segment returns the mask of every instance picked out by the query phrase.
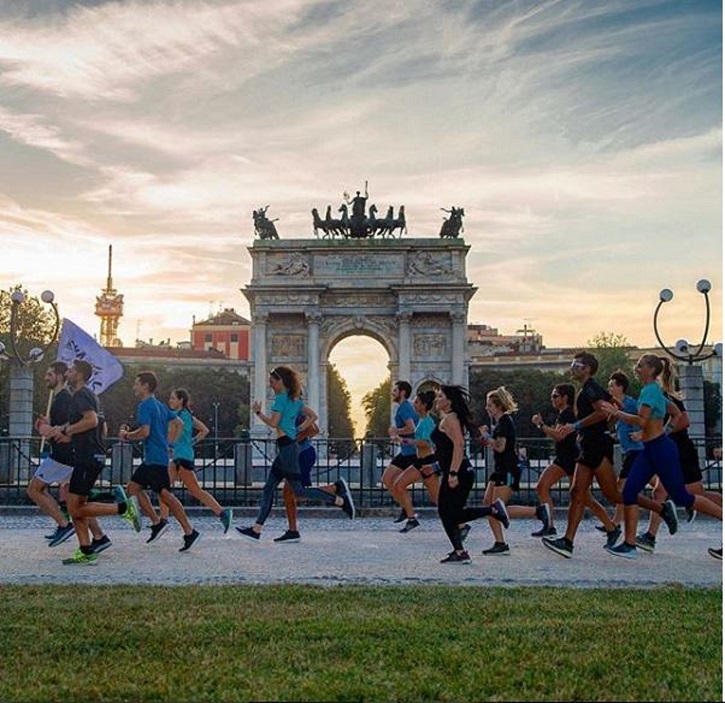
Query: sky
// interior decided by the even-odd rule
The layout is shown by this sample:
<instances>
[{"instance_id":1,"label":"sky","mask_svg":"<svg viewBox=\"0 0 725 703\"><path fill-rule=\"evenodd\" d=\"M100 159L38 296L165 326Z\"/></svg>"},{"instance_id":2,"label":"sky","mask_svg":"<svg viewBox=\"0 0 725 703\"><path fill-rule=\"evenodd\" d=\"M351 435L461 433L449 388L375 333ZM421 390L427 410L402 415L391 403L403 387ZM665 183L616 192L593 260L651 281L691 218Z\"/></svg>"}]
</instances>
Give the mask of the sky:
<instances>
[{"instance_id":1,"label":"sky","mask_svg":"<svg viewBox=\"0 0 725 703\"><path fill-rule=\"evenodd\" d=\"M138 338L188 340L190 324L225 306L249 315L242 289L251 278L252 211L267 204L282 239L312 238L311 208L322 210L369 182L370 204L405 206L410 237L438 237L444 207L463 206L468 278L479 289L469 306L469 322L488 324L509 335L527 324L541 334L547 347L578 346L601 331L612 331L643 347L655 344L651 318L661 289L669 286L676 296L660 314L660 329L665 342L702 336L705 306L694 285L701 277L713 281L711 341L722 337L722 9L719 2L676 0L433 1L195 0L133 1L0 0L0 287L22 283L35 296L48 287L56 293L61 314L96 334L95 298L105 284L108 244L114 247L113 283L126 299L119 337L129 346Z\"/></svg>"}]
</instances>

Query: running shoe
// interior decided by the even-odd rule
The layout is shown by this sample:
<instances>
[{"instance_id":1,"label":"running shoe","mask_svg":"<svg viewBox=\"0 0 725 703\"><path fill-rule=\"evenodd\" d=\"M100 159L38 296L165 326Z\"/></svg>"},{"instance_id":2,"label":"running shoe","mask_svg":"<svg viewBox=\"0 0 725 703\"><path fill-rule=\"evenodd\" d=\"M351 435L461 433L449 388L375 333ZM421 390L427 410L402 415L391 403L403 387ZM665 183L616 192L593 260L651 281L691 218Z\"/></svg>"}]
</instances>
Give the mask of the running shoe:
<instances>
[{"instance_id":1,"label":"running shoe","mask_svg":"<svg viewBox=\"0 0 725 703\"><path fill-rule=\"evenodd\" d=\"M183 546L177 551L182 552L186 552L201 538L201 534L195 529L188 535L184 535L183 540Z\"/></svg>"},{"instance_id":2,"label":"running shoe","mask_svg":"<svg viewBox=\"0 0 725 703\"><path fill-rule=\"evenodd\" d=\"M301 541L301 536L298 531L286 530L281 536L274 539L273 541L276 543L295 543Z\"/></svg>"},{"instance_id":3,"label":"running shoe","mask_svg":"<svg viewBox=\"0 0 725 703\"><path fill-rule=\"evenodd\" d=\"M622 529L617 525L614 529L606 533L606 542L603 548L608 549L613 547L617 544L622 534Z\"/></svg>"},{"instance_id":4,"label":"running shoe","mask_svg":"<svg viewBox=\"0 0 725 703\"><path fill-rule=\"evenodd\" d=\"M416 518L412 518L407 520L403 528L398 531L401 533L407 533L420 526L420 522Z\"/></svg>"},{"instance_id":5,"label":"running shoe","mask_svg":"<svg viewBox=\"0 0 725 703\"><path fill-rule=\"evenodd\" d=\"M541 541L544 546L562 556L566 558L571 558L573 555L573 544L564 537L554 539L543 537Z\"/></svg>"},{"instance_id":6,"label":"running shoe","mask_svg":"<svg viewBox=\"0 0 725 703\"><path fill-rule=\"evenodd\" d=\"M691 524L695 519L697 515L697 511L695 510L691 507L687 507L685 508L686 516L686 524Z\"/></svg>"},{"instance_id":7,"label":"running shoe","mask_svg":"<svg viewBox=\"0 0 725 703\"><path fill-rule=\"evenodd\" d=\"M708 548L708 554L714 558L720 560L722 560L722 547L718 549L710 548Z\"/></svg>"},{"instance_id":8,"label":"running shoe","mask_svg":"<svg viewBox=\"0 0 725 703\"><path fill-rule=\"evenodd\" d=\"M230 528L232 522L233 514L232 509L228 508L223 510L220 519L222 523L223 527L223 533L227 534Z\"/></svg>"},{"instance_id":9,"label":"running shoe","mask_svg":"<svg viewBox=\"0 0 725 703\"><path fill-rule=\"evenodd\" d=\"M110 539L107 535L103 535L101 538L95 539L97 538L92 539L91 548L94 554L99 554L107 549L113 545Z\"/></svg>"},{"instance_id":10,"label":"running shoe","mask_svg":"<svg viewBox=\"0 0 725 703\"><path fill-rule=\"evenodd\" d=\"M491 505L491 513L493 517L501 522L504 528L508 529L510 525L510 519L504 502L498 497Z\"/></svg>"},{"instance_id":11,"label":"running shoe","mask_svg":"<svg viewBox=\"0 0 725 703\"><path fill-rule=\"evenodd\" d=\"M340 479L343 491L340 496L344 502L341 507L351 520L355 518L355 507L349 487L345 479Z\"/></svg>"},{"instance_id":12,"label":"running shoe","mask_svg":"<svg viewBox=\"0 0 725 703\"><path fill-rule=\"evenodd\" d=\"M612 555L632 560L637 558L637 549L635 545L633 545L623 542L616 546L605 546L607 552Z\"/></svg>"},{"instance_id":13,"label":"running shoe","mask_svg":"<svg viewBox=\"0 0 725 703\"><path fill-rule=\"evenodd\" d=\"M459 533L461 541L462 542L464 542L468 536L471 530L471 528L470 524L463 524L459 529Z\"/></svg>"},{"instance_id":14,"label":"running shoe","mask_svg":"<svg viewBox=\"0 0 725 703\"><path fill-rule=\"evenodd\" d=\"M253 541L258 543L260 539L260 533L254 531L252 527L243 528L235 527L236 531L242 536Z\"/></svg>"},{"instance_id":15,"label":"running shoe","mask_svg":"<svg viewBox=\"0 0 725 703\"><path fill-rule=\"evenodd\" d=\"M491 548L482 551L483 555L491 556L504 555L510 555L510 548L508 544L504 542L495 542Z\"/></svg>"},{"instance_id":16,"label":"running shoe","mask_svg":"<svg viewBox=\"0 0 725 703\"><path fill-rule=\"evenodd\" d=\"M531 536L535 537L539 537L552 536L557 534L557 529L553 526L546 526L537 531L532 532Z\"/></svg>"},{"instance_id":17,"label":"running shoe","mask_svg":"<svg viewBox=\"0 0 725 703\"><path fill-rule=\"evenodd\" d=\"M551 522L551 512L550 507L548 503L542 503L536 506L536 516L542 523L544 528L548 528Z\"/></svg>"},{"instance_id":18,"label":"running shoe","mask_svg":"<svg viewBox=\"0 0 725 703\"><path fill-rule=\"evenodd\" d=\"M442 564L472 564L471 559L467 551L463 551L459 553L455 551L451 551L445 558L439 561Z\"/></svg>"},{"instance_id":19,"label":"running shoe","mask_svg":"<svg viewBox=\"0 0 725 703\"><path fill-rule=\"evenodd\" d=\"M394 524L396 524L404 522L407 520L407 516L405 510L401 509L399 514L398 517L394 520Z\"/></svg>"},{"instance_id":20,"label":"running shoe","mask_svg":"<svg viewBox=\"0 0 725 703\"><path fill-rule=\"evenodd\" d=\"M146 541L146 543L150 543L155 541L168 531L169 527L168 521L162 518L158 524L151 526L151 533L150 537Z\"/></svg>"},{"instance_id":21,"label":"running shoe","mask_svg":"<svg viewBox=\"0 0 725 703\"><path fill-rule=\"evenodd\" d=\"M68 523L64 528L58 527L56 531L56 535L50 541L48 545L50 547L54 547L59 545L66 541L72 537L75 531L72 523Z\"/></svg>"},{"instance_id":22,"label":"running shoe","mask_svg":"<svg viewBox=\"0 0 725 703\"><path fill-rule=\"evenodd\" d=\"M62 560L63 565L84 565L88 566L97 564L97 555L93 553L91 554L85 554L79 547L71 557Z\"/></svg>"},{"instance_id":23,"label":"running shoe","mask_svg":"<svg viewBox=\"0 0 725 703\"><path fill-rule=\"evenodd\" d=\"M126 492L123 486L119 484L113 486L112 491L114 497L117 503L122 503L128 500Z\"/></svg>"},{"instance_id":24,"label":"running shoe","mask_svg":"<svg viewBox=\"0 0 725 703\"><path fill-rule=\"evenodd\" d=\"M648 532L644 532L636 537L635 543L637 548L650 553L655 550L656 542L656 538Z\"/></svg>"},{"instance_id":25,"label":"running shoe","mask_svg":"<svg viewBox=\"0 0 725 703\"><path fill-rule=\"evenodd\" d=\"M670 535L673 535L677 532L679 523L675 503L671 500L667 500L662 505L661 518L667 525Z\"/></svg>"},{"instance_id":26,"label":"running shoe","mask_svg":"<svg viewBox=\"0 0 725 703\"><path fill-rule=\"evenodd\" d=\"M123 518L131 523L137 533L141 532L140 508L136 496L132 496L125 501L126 509L122 516Z\"/></svg>"}]
</instances>

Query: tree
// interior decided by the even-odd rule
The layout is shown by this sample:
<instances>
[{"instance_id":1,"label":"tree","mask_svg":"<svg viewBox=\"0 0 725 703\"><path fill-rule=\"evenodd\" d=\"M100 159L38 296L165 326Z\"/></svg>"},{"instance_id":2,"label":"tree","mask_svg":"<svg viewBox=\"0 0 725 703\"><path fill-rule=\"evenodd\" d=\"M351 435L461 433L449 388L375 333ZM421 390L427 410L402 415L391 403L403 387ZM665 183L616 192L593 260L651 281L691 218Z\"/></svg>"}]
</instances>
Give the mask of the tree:
<instances>
[{"instance_id":1,"label":"tree","mask_svg":"<svg viewBox=\"0 0 725 703\"><path fill-rule=\"evenodd\" d=\"M366 417L367 417L366 434L376 437L386 438L388 429L390 425L391 399L391 380L388 378L363 397L362 402Z\"/></svg>"},{"instance_id":2,"label":"tree","mask_svg":"<svg viewBox=\"0 0 725 703\"><path fill-rule=\"evenodd\" d=\"M704 407L706 435L717 435L721 434L722 398L720 385L704 379Z\"/></svg>"},{"instance_id":3,"label":"tree","mask_svg":"<svg viewBox=\"0 0 725 703\"><path fill-rule=\"evenodd\" d=\"M635 348L624 335L601 331L591 339L587 341L587 350L595 356L599 363L599 368L596 374L596 378L600 384L604 386L612 373L618 370L624 372L630 380L630 385L627 393L636 398L641 389L641 385L632 370L632 363L629 354Z\"/></svg>"},{"instance_id":4,"label":"tree","mask_svg":"<svg viewBox=\"0 0 725 703\"><path fill-rule=\"evenodd\" d=\"M354 428L351 415L351 395L343 378L334 364L329 364L327 374L328 402L328 433L330 438L352 439L354 435Z\"/></svg>"}]
</instances>

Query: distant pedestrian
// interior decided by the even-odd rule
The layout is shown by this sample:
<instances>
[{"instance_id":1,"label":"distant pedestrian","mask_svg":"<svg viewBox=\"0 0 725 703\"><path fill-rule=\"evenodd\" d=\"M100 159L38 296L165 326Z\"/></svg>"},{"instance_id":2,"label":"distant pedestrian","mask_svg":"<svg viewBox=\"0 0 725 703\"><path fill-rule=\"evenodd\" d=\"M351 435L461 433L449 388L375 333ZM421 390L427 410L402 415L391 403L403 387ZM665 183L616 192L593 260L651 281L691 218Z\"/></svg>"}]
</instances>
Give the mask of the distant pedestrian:
<instances>
[{"instance_id":1,"label":"distant pedestrian","mask_svg":"<svg viewBox=\"0 0 725 703\"><path fill-rule=\"evenodd\" d=\"M306 409L301 396L301 385L297 372L286 366L279 366L270 371L269 384L275 394L275 399L268 415L262 412L261 401L255 400L252 404L252 410L262 422L275 430L276 434L277 455L274 461L262 492L262 496L255 525L245 528L235 528L244 537L258 543L266 520L270 513L277 487L284 479L290 484L296 496L319 501L339 507L352 519L355 515L355 507L347 485L344 481L344 496L333 495L317 488L302 486L299 463L299 448L296 440L298 432L296 421L297 416ZM305 422L311 424L314 420L314 414L309 414ZM303 432L306 428L304 423L298 428Z\"/></svg>"},{"instance_id":2,"label":"distant pedestrian","mask_svg":"<svg viewBox=\"0 0 725 703\"><path fill-rule=\"evenodd\" d=\"M192 413L190 406L190 395L186 389L178 388L171 392L169 399L169 407L183 423L181 427L175 424L170 431L171 435L169 445L170 462L168 467L170 484L172 489L177 479L181 481L190 495L212 511L220 519L225 534L229 531L232 519L232 512L230 508L223 509L214 497L200 486L195 473L195 446L209 434L208 427ZM161 500L159 507L161 520L168 522L169 512L168 504Z\"/></svg>"},{"instance_id":3,"label":"distant pedestrian","mask_svg":"<svg viewBox=\"0 0 725 703\"><path fill-rule=\"evenodd\" d=\"M155 393L158 383L156 375L150 371L143 371L136 375L133 386L134 395L139 401L136 418L137 428L132 431L125 424L120 428L119 438L124 441L143 441L144 453L143 461L133 473L127 486L130 495L137 498L142 511L152 521L151 534L146 543L154 542L168 530L168 520L160 518L144 489L150 489L157 494L160 503L165 503L182 528L184 533L183 544L179 551L187 552L200 537L200 533L193 528L181 503L172 492L168 468L170 456L168 438L170 425L174 425L177 431L183 427L183 422L165 405L156 398Z\"/></svg>"}]
</instances>

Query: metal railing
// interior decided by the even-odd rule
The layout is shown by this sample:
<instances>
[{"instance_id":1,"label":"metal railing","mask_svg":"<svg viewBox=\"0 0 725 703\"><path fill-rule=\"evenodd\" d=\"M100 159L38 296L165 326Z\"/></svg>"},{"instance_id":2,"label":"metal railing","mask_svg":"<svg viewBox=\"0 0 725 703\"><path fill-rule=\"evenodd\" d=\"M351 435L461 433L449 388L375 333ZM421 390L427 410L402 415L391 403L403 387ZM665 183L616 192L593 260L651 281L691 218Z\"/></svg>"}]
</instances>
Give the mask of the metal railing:
<instances>
[{"instance_id":1,"label":"metal railing","mask_svg":"<svg viewBox=\"0 0 725 703\"><path fill-rule=\"evenodd\" d=\"M207 438L196 447L197 477L201 486L212 493L223 506L256 506L276 452L274 439ZM395 504L381 483L382 474L399 447L382 438L360 440L315 438L312 442L317 451L318 459L313 471L313 481L318 484L332 483L343 477L350 486L357 505L360 509L393 508ZM9 505L31 504L26 495L26 488L39 463L40 443L36 437L0 437L0 504ZM517 442L522 468L520 487L512 502L530 506L537 502L535 487L539 476L548 465L553 457L551 441L539 438L519 438ZM126 484L142 458L140 445L112 439L109 443L106 464L97 486L102 490L117 484ZM700 454L705 487L712 490L722 490L722 461L713 457L713 448L721 446L721 439L712 437L695 442ZM488 477L493 472L493 458L490 450L481 451L476 442L469 445L469 456L475 469L476 478L470 501L476 503L482 500ZM432 507L423 485L419 483L411 487L414 504L420 507ZM568 502L568 480L564 479L551 493L556 505L565 506ZM175 492L184 505L199 504L178 486ZM619 469L621 458L619 448L615 446L615 469Z\"/></svg>"}]
</instances>

